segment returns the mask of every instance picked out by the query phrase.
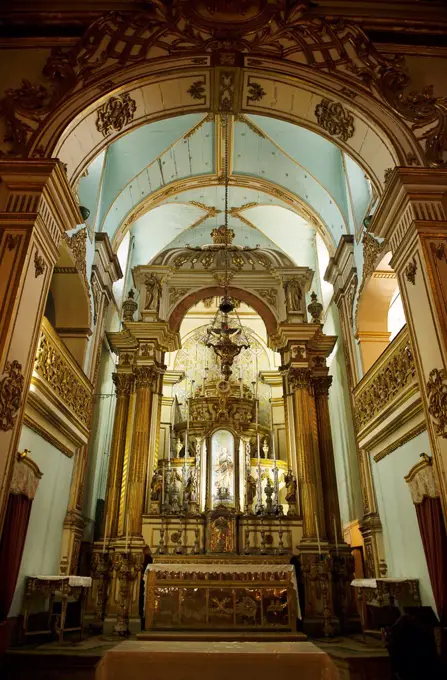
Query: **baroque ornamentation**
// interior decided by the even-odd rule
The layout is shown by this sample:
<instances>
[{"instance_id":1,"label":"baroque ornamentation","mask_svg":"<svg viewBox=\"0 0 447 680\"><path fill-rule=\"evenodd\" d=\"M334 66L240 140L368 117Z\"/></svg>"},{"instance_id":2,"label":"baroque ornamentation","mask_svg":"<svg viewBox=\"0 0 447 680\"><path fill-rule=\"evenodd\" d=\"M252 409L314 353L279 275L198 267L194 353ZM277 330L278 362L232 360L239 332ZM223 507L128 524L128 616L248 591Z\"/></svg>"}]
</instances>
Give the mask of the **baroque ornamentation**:
<instances>
[{"instance_id":1,"label":"baroque ornamentation","mask_svg":"<svg viewBox=\"0 0 447 680\"><path fill-rule=\"evenodd\" d=\"M135 377L132 373L112 373L112 379L114 384L117 398L124 396L129 396L132 389L134 383Z\"/></svg>"},{"instance_id":2,"label":"baroque ornamentation","mask_svg":"<svg viewBox=\"0 0 447 680\"><path fill-rule=\"evenodd\" d=\"M139 366L134 369L135 381L137 389L142 388L148 388L152 386L155 382L158 374L156 369L154 365L148 366Z\"/></svg>"},{"instance_id":3,"label":"baroque ornamentation","mask_svg":"<svg viewBox=\"0 0 447 680\"><path fill-rule=\"evenodd\" d=\"M406 266L404 271L407 281L413 285L415 285L416 276L417 268L417 262L415 257L414 255L412 259Z\"/></svg>"},{"instance_id":4,"label":"baroque ornamentation","mask_svg":"<svg viewBox=\"0 0 447 680\"><path fill-rule=\"evenodd\" d=\"M366 425L379 413L408 385L414 380L416 369L412 350L406 333L391 353L389 358L371 380L364 385L360 384L354 395L355 405L355 420L358 432Z\"/></svg>"},{"instance_id":5,"label":"baroque ornamentation","mask_svg":"<svg viewBox=\"0 0 447 680\"><path fill-rule=\"evenodd\" d=\"M160 303L161 294L162 290L160 281L154 273L150 273L152 274L146 276L144 283L146 290L145 306L145 310L154 310L158 312Z\"/></svg>"},{"instance_id":6,"label":"baroque ornamentation","mask_svg":"<svg viewBox=\"0 0 447 680\"><path fill-rule=\"evenodd\" d=\"M206 91L205 86L205 81L201 80L199 81L194 81L190 87L188 88L187 92L191 97L192 99L196 100L205 99L205 95Z\"/></svg>"},{"instance_id":7,"label":"baroque ornamentation","mask_svg":"<svg viewBox=\"0 0 447 680\"><path fill-rule=\"evenodd\" d=\"M219 112L226 113L233 112L234 108L235 82L235 72L232 71L220 73L219 82L219 97L218 108Z\"/></svg>"},{"instance_id":8,"label":"baroque ornamentation","mask_svg":"<svg viewBox=\"0 0 447 680\"><path fill-rule=\"evenodd\" d=\"M34 366L35 371L51 388L54 392L85 426L89 428L92 403L92 397L91 392L61 352L61 350L48 334L42 329L39 341Z\"/></svg>"},{"instance_id":9,"label":"baroque ornamentation","mask_svg":"<svg viewBox=\"0 0 447 680\"><path fill-rule=\"evenodd\" d=\"M131 98L129 94L125 93L124 94L112 97L98 109L97 113L96 126L97 130L106 138L112 131L119 132L134 119L134 115L136 110L136 102Z\"/></svg>"},{"instance_id":10,"label":"baroque ornamentation","mask_svg":"<svg viewBox=\"0 0 447 680\"><path fill-rule=\"evenodd\" d=\"M138 309L138 305L134 298L135 293L131 288L128 293L128 298L124 301L122 306L123 318L123 322L134 322L134 312Z\"/></svg>"},{"instance_id":11,"label":"baroque ornamentation","mask_svg":"<svg viewBox=\"0 0 447 680\"><path fill-rule=\"evenodd\" d=\"M346 110L340 102L337 102L324 98L315 108L315 114L318 124L333 137L339 137L343 142L347 142L354 135L355 129L353 116Z\"/></svg>"},{"instance_id":12,"label":"baroque ornamentation","mask_svg":"<svg viewBox=\"0 0 447 680\"><path fill-rule=\"evenodd\" d=\"M442 242L441 243L437 243L431 242L430 245L432 251L436 256L438 260L443 260L447 263L447 257L446 244Z\"/></svg>"},{"instance_id":13,"label":"baroque ornamentation","mask_svg":"<svg viewBox=\"0 0 447 680\"><path fill-rule=\"evenodd\" d=\"M179 299L180 300L183 297L189 292L190 288L175 288L170 291L169 298L169 302L170 306L175 305Z\"/></svg>"},{"instance_id":14,"label":"baroque ornamentation","mask_svg":"<svg viewBox=\"0 0 447 680\"><path fill-rule=\"evenodd\" d=\"M379 261L383 255L387 247L387 242L385 239L381 244L376 240L372 234L365 230L363 234L362 242L363 246L363 262L362 279L357 298L357 304L355 314L355 319L357 319L358 308L360 299L364 288L368 279L374 272Z\"/></svg>"},{"instance_id":15,"label":"baroque ornamentation","mask_svg":"<svg viewBox=\"0 0 447 680\"><path fill-rule=\"evenodd\" d=\"M37 248L34 255L35 279L36 278L37 278L45 272L46 266L44 259L38 252Z\"/></svg>"},{"instance_id":16,"label":"baroque ornamentation","mask_svg":"<svg viewBox=\"0 0 447 680\"><path fill-rule=\"evenodd\" d=\"M429 404L429 412L432 417L435 431L437 435L443 438L447 438L447 373L445 369L440 370L435 368L430 372L428 381L426 387L427 396Z\"/></svg>"},{"instance_id":17,"label":"baroque ornamentation","mask_svg":"<svg viewBox=\"0 0 447 680\"><path fill-rule=\"evenodd\" d=\"M262 86L259 83L251 81L248 86L248 93L247 100L251 102L257 102L261 100L266 94L266 93Z\"/></svg>"},{"instance_id":18,"label":"baroque ornamentation","mask_svg":"<svg viewBox=\"0 0 447 680\"><path fill-rule=\"evenodd\" d=\"M352 278L347 292L347 305L349 316L349 321L352 328L354 324L354 302L358 284L358 278L356 273Z\"/></svg>"},{"instance_id":19,"label":"baroque ornamentation","mask_svg":"<svg viewBox=\"0 0 447 680\"><path fill-rule=\"evenodd\" d=\"M446 111L447 98L434 96L432 87L426 87L420 92L408 92L411 82L403 58L389 57L378 52L361 28L343 21L307 16L306 11L309 4L306 0L292 3L286 0L264 3L251 3L244 20L238 20L227 2L224 10L229 22L213 22L208 3L191 0L173 0L169 3L153 2L141 13L108 13L94 21L75 45L68 49L54 47L41 74L49 86L23 81L21 87L7 90L0 104L0 114L6 121L8 154L26 157L29 153L33 134L62 100L93 83L112 85L111 75L117 70L178 54L192 54L196 64L206 64L204 54L221 47L221 61L234 63L234 52L249 54L252 66L265 58L279 58L291 64L298 64L340 77L386 103L407 122L425 148L426 158L431 165L443 165L447 141Z\"/></svg>"},{"instance_id":20,"label":"baroque ornamentation","mask_svg":"<svg viewBox=\"0 0 447 680\"><path fill-rule=\"evenodd\" d=\"M19 237L18 235L8 234L6 238L6 245L9 251L10 251L14 250L19 241Z\"/></svg>"},{"instance_id":21,"label":"baroque ornamentation","mask_svg":"<svg viewBox=\"0 0 447 680\"><path fill-rule=\"evenodd\" d=\"M299 389L307 388L310 386L311 372L309 368L296 368L290 368L288 375L288 381L292 391Z\"/></svg>"},{"instance_id":22,"label":"baroque ornamentation","mask_svg":"<svg viewBox=\"0 0 447 680\"><path fill-rule=\"evenodd\" d=\"M0 380L0 430L7 431L13 429L20 406L24 384L24 377L22 373L22 366L18 361L14 360L12 362L7 361L5 365L3 374Z\"/></svg>"},{"instance_id":23,"label":"baroque ornamentation","mask_svg":"<svg viewBox=\"0 0 447 680\"><path fill-rule=\"evenodd\" d=\"M271 289L261 289L257 291L257 292L261 298L265 299L272 307L276 307L277 303L277 291L273 288L269 288Z\"/></svg>"},{"instance_id":24,"label":"baroque ornamentation","mask_svg":"<svg viewBox=\"0 0 447 680\"><path fill-rule=\"evenodd\" d=\"M71 250L75 261L76 266L82 277L87 291L89 290L89 286L87 277L86 258L87 227L83 227L71 236L69 236L65 233L63 234L63 238Z\"/></svg>"}]
</instances>

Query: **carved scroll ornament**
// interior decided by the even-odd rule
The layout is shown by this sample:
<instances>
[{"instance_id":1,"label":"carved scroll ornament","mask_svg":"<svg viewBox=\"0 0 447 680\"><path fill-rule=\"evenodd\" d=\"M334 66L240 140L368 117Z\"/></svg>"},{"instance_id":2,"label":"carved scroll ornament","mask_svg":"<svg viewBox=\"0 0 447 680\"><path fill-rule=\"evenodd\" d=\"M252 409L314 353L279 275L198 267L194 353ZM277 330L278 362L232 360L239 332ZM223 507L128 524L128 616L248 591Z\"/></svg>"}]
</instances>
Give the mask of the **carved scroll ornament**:
<instances>
[{"instance_id":1,"label":"carved scroll ornament","mask_svg":"<svg viewBox=\"0 0 447 680\"><path fill-rule=\"evenodd\" d=\"M355 129L353 115L346 111L341 103L324 98L315 108L315 114L318 124L333 137L339 137L342 141L346 142L354 135Z\"/></svg>"},{"instance_id":2,"label":"carved scroll ornament","mask_svg":"<svg viewBox=\"0 0 447 680\"><path fill-rule=\"evenodd\" d=\"M426 497L431 498L440 498L440 492L439 485L432 466L432 458L425 454L421 454L422 461L416 464L404 478L408 485L414 505L422 502Z\"/></svg>"},{"instance_id":3,"label":"carved scroll ornament","mask_svg":"<svg viewBox=\"0 0 447 680\"><path fill-rule=\"evenodd\" d=\"M338 20L307 16L308 0L293 3L288 0L272 2L252 2L243 21L234 3L223 3L221 10L229 19L214 21L208 4L197 0L173 0L169 3L154 0L143 13L108 13L93 22L75 46L68 49L54 48L43 70L43 76L50 85L34 84L24 80L18 89L8 89L0 103L0 113L7 122L9 154L26 157L29 153L31 137L62 99L96 81L113 88L111 76L115 71L156 58L161 59L178 54L193 55L196 61L203 58L199 56L222 47L221 63L233 62L234 52L249 54L253 58L278 58L290 64L306 65L311 69L341 76L388 105L405 120L425 146L427 161L432 165L445 165L444 157L447 144L447 98L434 96L432 87L406 94L412 83L403 60L380 54L360 27ZM122 118L113 112L100 124L102 133L121 123ZM249 96L259 98L262 94L262 84L251 92Z\"/></svg>"},{"instance_id":4,"label":"carved scroll ornament","mask_svg":"<svg viewBox=\"0 0 447 680\"><path fill-rule=\"evenodd\" d=\"M6 362L3 374L0 378L0 430L7 431L13 429L20 406L24 384L24 377L22 373L22 366L18 361L14 360L11 362Z\"/></svg>"},{"instance_id":5,"label":"carved scroll ornament","mask_svg":"<svg viewBox=\"0 0 447 680\"><path fill-rule=\"evenodd\" d=\"M432 417L436 434L443 438L447 438L447 373L445 369L440 370L435 368L430 372L428 381L426 387L427 395L429 403L429 412Z\"/></svg>"}]
</instances>

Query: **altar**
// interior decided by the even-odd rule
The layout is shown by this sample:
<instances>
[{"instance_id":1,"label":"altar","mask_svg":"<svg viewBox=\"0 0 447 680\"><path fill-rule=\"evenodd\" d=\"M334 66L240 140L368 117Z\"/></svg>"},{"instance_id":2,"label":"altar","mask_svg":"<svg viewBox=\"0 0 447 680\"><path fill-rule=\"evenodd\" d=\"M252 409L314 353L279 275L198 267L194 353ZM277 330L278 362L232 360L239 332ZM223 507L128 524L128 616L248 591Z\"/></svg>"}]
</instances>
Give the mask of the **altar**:
<instances>
[{"instance_id":1,"label":"altar","mask_svg":"<svg viewBox=\"0 0 447 680\"><path fill-rule=\"evenodd\" d=\"M301 617L296 579L294 567L283 558L257 560L253 559L209 560L203 558L185 562L159 557L154 564L148 565L145 574L145 598L146 630L183 630L187 629L292 631L296 631L296 619Z\"/></svg>"}]
</instances>

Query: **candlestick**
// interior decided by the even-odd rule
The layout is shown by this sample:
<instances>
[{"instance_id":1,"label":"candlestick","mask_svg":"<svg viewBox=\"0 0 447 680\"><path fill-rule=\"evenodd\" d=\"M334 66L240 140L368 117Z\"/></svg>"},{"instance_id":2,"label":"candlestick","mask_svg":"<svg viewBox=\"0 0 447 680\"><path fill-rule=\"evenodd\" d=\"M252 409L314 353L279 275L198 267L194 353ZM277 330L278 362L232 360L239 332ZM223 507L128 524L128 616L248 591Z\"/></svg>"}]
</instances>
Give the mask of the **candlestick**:
<instances>
[{"instance_id":1,"label":"candlestick","mask_svg":"<svg viewBox=\"0 0 447 680\"><path fill-rule=\"evenodd\" d=\"M318 548L318 553L321 554L321 548L319 530L318 521L317 517L317 513L314 513L316 529L317 540Z\"/></svg>"},{"instance_id":2,"label":"candlestick","mask_svg":"<svg viewBox=\"0 0 447 680\"><path fill-rule=\"evenodd\" d=\"M275 466L276 466L276 457L275 436L274 432L273 415L273 406L272 399L270 400L271 418L271 424L272 432L271 430L272 446L273 458Z\"/></svg>"},{"instance_id":3,"label":"candlestick","mask_svg":"<svg viewBox=\"0 0 447 680\"><path fill-rule=\"evenodd\" d=\"M164 510L165 490L165 465L163 465L162 470L162 505L161 509L163 513Z\"/></svg>"},{"instance_id":4,"label":"candlestick","mask_svg":"<svg viewBox=\"0 0 447 680\"><path fill-rule=\"evenodd\" d=\"M334 529L335 543L336 547L336 551L337 557L339 554L338 542L337 531L336 518L334 514L333 521Z\"/></svg>"}]
</instances>

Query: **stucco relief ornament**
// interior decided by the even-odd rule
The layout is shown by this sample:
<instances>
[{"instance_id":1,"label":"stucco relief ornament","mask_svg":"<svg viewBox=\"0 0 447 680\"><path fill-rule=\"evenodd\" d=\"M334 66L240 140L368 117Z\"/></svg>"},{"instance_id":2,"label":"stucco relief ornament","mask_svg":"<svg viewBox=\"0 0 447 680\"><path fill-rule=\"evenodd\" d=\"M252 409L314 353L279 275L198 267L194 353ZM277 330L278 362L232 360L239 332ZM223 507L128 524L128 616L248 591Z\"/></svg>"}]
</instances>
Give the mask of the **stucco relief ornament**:
<instances>
[{"instance_id":1,"label":"stucco relief ornament","mask_svg":"<svg viewBox=\"0 0 447 680\"><path fill-rule=\"evenodd\" d=\"M122 306L123 312L123 321L130 322L134 321L134 314L138 307L138 305L134 298L135 293L131 288L128 293L128 298L124 301Z\"/></svg>"},{"instance_id":2,"label":"stucco relief ornament","mask_svg":"<svg viewBox=\"0 0 447 680\"><path fill-rule=\"evenodd\" d=\"M112 97L98 109L97 113L96 128L106 138L112 131L119 132L134 119L134 115L136 110L136 102L131 98L129 94L125 93L124 94Z\"/></svg>"},{"instance_id":3,"label":"stucco relief ornament","mask_svg":"<svg viewBox=\"0 0 447 680\"><path fill-rule=\"evenodd\" d=\"M354 135L355 129L353 116L347 111L340 102L337 102L324 98L315 108L315 114L318 124L333 137L339 137L342 141L346 142Z\"/></svg>"},{"instance_id":4,"label":"stucco relief ornament","mask_svg":"<svg viewBox=\"0 0 447 680\"><path fill-rule=\"evenodd\" d=\"M427 395L429 403L429 412L434 422L434 428L437 435L447 439L447 373L445 369L433 369L429 375L429 379L426 386Z\"/></svg>"},{"instance_id":5,"label":"stucco relief ornament","mask_svg":"<svg viewBox=\"0 0 447 680\"><path fill-rule=\"evenodd\" d=\"M415 285L416 276L417 268L417 262L415 257L413 256L412 260L408 263L404 271L407 281L413 285Z\"/></svg>"},{"instance_id":6,"label":"stucco relief ornament","mask_svg":"<svg viewBox=\"0 0 447 680\"><path fill-rule=\"evenodd\" d=\"M0 380L0 429L6 432L14 428L16 417L21 405L21 400L24 384L24 377L22 373L22 366L18 361L14 360L12 362L6 361L3 375Z\"/></svg>"}]
</instances>

